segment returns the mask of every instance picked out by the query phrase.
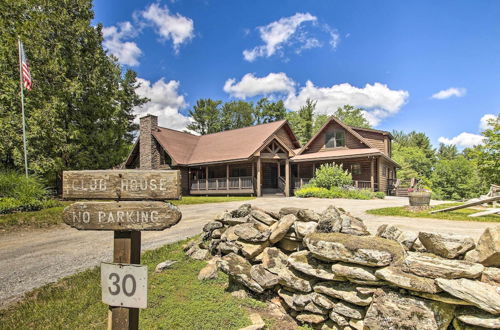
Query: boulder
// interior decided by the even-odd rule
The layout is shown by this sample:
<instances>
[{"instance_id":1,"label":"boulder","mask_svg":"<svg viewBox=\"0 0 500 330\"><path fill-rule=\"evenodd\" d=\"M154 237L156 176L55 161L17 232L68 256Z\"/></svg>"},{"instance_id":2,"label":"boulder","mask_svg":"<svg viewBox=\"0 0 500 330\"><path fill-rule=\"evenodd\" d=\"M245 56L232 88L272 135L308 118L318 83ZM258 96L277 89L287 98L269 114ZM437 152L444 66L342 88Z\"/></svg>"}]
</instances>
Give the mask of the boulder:
<instances>
[{"instance_id":1,"label":"boulder","mask_svg":"<svg viewBox=\"0 0 500 330\"><path fill-rule=\"evenodd\" d=\"M297 270L301 272L321 279L327 280L331 280L342 281L346 279L340 276L336 276L332 271L330 265L321 262L314 258L311 252L305 250L293 253L288 257L288 262L290 266Z\"/></svg>"},{"instance_id":2,"label":"boulder","mask_svg":"<svg viewBox=\"0 0 500 330\"><path fill-rule=\"evenodd\" d=\"M419 252L423 253L428 251L426 249L425 247L418 238L417 238L413 245L412 246L410 250L415 252Z\"/></svg>"},{"instance_id":3,"label":"boulder","mask_svg":"<svg viewBox=\"0 0 500 330\"><path fill-rule=\"evenodd\" d=\"M232 226L228 228L227 229L221 236L221 240L226 241L236 241L239 237L239 236L235 234L235 227L237 226Z\"/></svg>"},{"instance_id":4,"label":"boulder","mask_svg":"<svg viewBox=\"0 0 500 330\"><path fill-rule=\"evenodd\" d=\"M311 293L304 294L300 293L297 293L293 294L293 304L298 307L303 308L312 301L314 293L315 292Z\"/></svg>"},{"instance_id":5,"label":"boulder","mask_svg":"<svg viewBox=\"0 0 500 330\"><path fill-rule=\"evenodd\" d=\"M252 210L252 208L251 204L245 203L247 204L243 204L239 207L231 212L231 216L235 218L239 218L248 216Z\"/></svg>"},{"instance_id":6,"label":"boulder","mask_svg":"<svg viewBox=\"0 0 500 330\"><path fill-rule=\"evenodd\" d=\"M240 250L240 246L234 241L220 241L217 247L217 249L220 253L225 255L230 253L234 253L238 254Z\"/></svg>"},{"instance_id":7,"label":"boulder","mask_svg":"<svg viewBox=\"0 0 500 330\"><path fill-rule=\"evenodd\" d=\"M417 275L432 278L446 278L450 279L459 278L478 278L481 274L484 268L481 264L460 260L452 260L439 257L429 254L425 254L414 252L410 252L403 262L402 268L406 271L412 272Z\"/></svg>"},{"instance_id":8,"label":"boulder","mask_svg":"<svg viewBox=\"0 0 500 330\"><path fill-rule=\"evenodd\" d=\"M326 309L332 309L335 302L334 300L327 296L316 292L314 292L312 300L315 304L322 307Z\"/></svg>"},{"instance_id":9,"label":"boulder","mask_svg":"<svg viewBox=\"0 0 500 330\"><path fill-rule=\"evenodd\" d=\"M500 316L495 316L472 307L462 307L456 311L456 317L463 323L477 327L481 327L491 329L500 329Z\"/></svg>"},{"instance_id":10,"label":"boulder","mask_svg":"<svg viewBox=\"0 0 500 330\"><path fill-rule=\"evenodd\" d=\"M304 222L319 222L321 218L321 215L312 210L306 209L299 209L299 210L296 214L298 220Z\"/></svg>"},{"instance_id":11,"label":"boulder","mask_svg":"<svg viewBox=\"0 0 500 330\"><path fill-rule=\"evenodd\" d=\"M500 225L495 227L490 227L486 229L479 239L476 249L477 253L478 262L486 266L491 266L500 267Z\"/></svg>"},{"instance_id":12,"label":"boulder","mask_svg":"<svg viewBox=\"0 0 500 330\"><path fill-rule=\"evenodd\" d=\"M220 239L222 235L226 229L224 228L218 228L220 229L216 229L212 231L211 236L212 234L212 239Z\"/></svg>"},{"instance_id":13,"label":"boulder","mask_svg":"<svg viewBox=\"0 0 500 330\"><path fill-rule=\"evenodd\" d=\"M290 207L282 207L279 212L279 216L280 218L286 215L292 214L296 216L301 209L302 208Z\"/></svg>"},{"instance_id":14,"label":"boulder","mask_svg":"<svg viewBox=\"0 0 500 330\"><path fill-rule=\"evenodd\" d=\"M453 306L438 302L426 300L411 296L407 296L387 289L377 289L374 295L373 302L368 309L364 321L364 325L371 330L399 329L432 330L440 329L445 330L452 321L454 308Z\"/></svg>"},{"instance_id":15,"label":"boulder","mask_svg":"<svg viewBox=\"0 0 500 330\"><path fill-rule=\"evenodd\" d=\"M492 314L500 314L500 290L496 287L479 281L475 281L467 279L436 279L436 283L440 288L454 296L469 302L482 309Z\"/></svg>"},{"instance_id":16,"label":"boulder","mask_svg":"<svg viewBox=\"0 0 500 330\"><path fill-rule=\"evenodd\" d=\"M205 267L201 269L198 275L198 280L205 280L216 279L218 276L218 265L217 265L220 260L220 257L213 257L208 263Z\"/></svg>"},{"instance_id":17,"label":"boulder","mask_svg":"<svg viewBox=\"0 0 500 330\"><path fill-rule=\"evenodd\" d=\"M337 301L339 302L333 304L332 311L337 313L348 318L359 319L360 319L364 318L365 314L365 309L355 305L353 305L343 301Z\"/></svg>"},{"instance_id":18,"label":"boulder","mask_svg":"<svg viewBox=\"0 0 500 330\"><path fill-rule=\"evenodd\" d=\"M285 237L286 238L281 239L277 244L278 247L283 250L288 252L297 251L302 247L302 243L301 241L293 240L289 239Z\"/></svg>"},{"instance_id":19,"label":"boulder","mask_svg":"<svg viewBox=\"0 0 500 330\"><path fill-rule=\"evenodd\" d=\"M252 223L256 229L262 232L268 231L267 230L271 227L259 221L252 217L248 217L249 221L249 223Z\"/></svg>"},{"instance_id":20,"label":"boulder","mask_svg":"<svg viewBox=\"0 0 500 330\"><path fill-rule=\"evenodd\" d=\"M312 313L326 315L328 314L328 310L322 307L317 305L313 302L312 301L310 302L304 306L304 311L310 312Z\"/></svg>"},{"instance_id":21,"label":"boulder","mask_svg":"<svg viewBox=\"0 0 500 330\"><path fill-rule=\"evenodd\" d=\"M400 268L389 266L375 271L375 275L379 278L384 280L396 286L410 290L429 293L436 293L441 291L434 282L434 280L429 278L421 277L416 275L403 272Z\"/></svg>"},{"instance_id":22,"label":"boulder","mask_svg":"<svg viewBox=\"0 0 500 330\"><path fill-rule=\"evenodd\" d=\"M248 221L248 217L247 216L235 218L230 215L232 214L226 211L221 215L217 217L216 216L216 221L218 221L224 224L224 225L233 226L238 224L245 223Z\"/></svg>"},{"instance_id":23,"label":"boulder","mask_svg":"<svg viewBox=\"0 0 500 330\"><path fill-rule=\"evenodd\" d=\"M246 242L238 240L236 244L240 246L240 250L244 257L248 259L252 259L258 255L263 252L264 249L268 246L269 246L269 242L259 242L261 243Z\"/></svg>"},{"instance_id":24,"label":"boulder","mask_svg":"<svg viewBox=\"0 0 500 330\"><path fill-rule=\"evenodd\" d=\"M375 276L375 269L369 267L353 264L339 262L332 265L332 272L336 275L341 277L345 277L351 279L366 281L371 281L375 282L380 280Z\"/></svg>"},{"instance_id":25,"label":"boulder","mask_svg":"<svg viewBox=\"0 0 500 330\"><path fill-rule=\"evenodd\" d=\"M352 235L363 236L370 235L370 234L367 229L362 220L349 214L345 213L345 214L340 215L341 221L341 228L340 232L343 233Z\"/></svg>"},{"instance_id":26,"label":"boulder","mask_svg":"<svg viewBox=\"0 0 500 330\"><path fill-rule=\"evenodd\" d=\"M262 264L266 269L275 274L279 277L279 283L284 286L298 291L305 292L312 292L312 287L310 281L305 277L299 273L292 270L287 267L287 256L277 248L266 248L263 253Z\"/></svg>"},{"instance_id":27,"label":"boulder","mask_svg":"<svg viewBox=\"0 0 500 330\"><path fill-rule=\"evenodd\" d=\"M205 232L211 232L216 229L222 228L223 226L224 225L220 222L218 221L212 221L204 225L203 230Z\"/></svg>"},{"instance_id":28,"label":"boulder","mask_svg":"<svg viewBox=\"0 0 500 330\"><path fill-rule=\"evenodd\" d=\"M280 297L285 304L285 305L294 310L300 310L302 309L298 306L294 305L293 300L294 293L282 288L280 288L277 292L279 297Z\"/></svg>"},{"instance_id":29,"label":"boulder","mask_svg":"<svg viewBox=\"0 0 500 330\"><path fill-rule=\"evenodd\" d=\"M250 216L254 219L268 226L270 226L274 224L277 220L268 214L260 210L255 210L257 209L250 211Z\"/></svg>"},{"instance_id":30,"label":"boulder","mask_svg":"<svg viewBox=\"0 0 500 330\"><path fill-rule=\"evenodd\" d=\"M482 273L481 277L481 281L492 285L500 287L500 268L489 267L485 267Z\"/></svg>"},{"instance_id":31,"label":"boulder","mask_svg":"<svg viewBox=\"0 0 500 330\"><path fill-rule=\"evenodd\" d=\"M437 294L433 294L421 292L413 291L409 291L410 294L421 297L426 299L438 301L448 304L455 305L459 305L468 306L472 305L471 303L455 297L445 292L442 292Z\"/></svg>"},{"instance_id":32,"label":"boulder","mask_svg":"<svg viewBox=\"0 0 500 330\"><path fill-rule=\"evenodd\" d=\"M244 223L246 224L241 224L234 226L234 233L242 240L250 242L262 242L266 241L269 237L271 231L266 231L262 232L256 228L253 223Z\"/></svg>"},{"instance_id":33,"label":"boulder","mask_svg":"<svg viewBox=\"0 0 500 330\"><path fill-rule=\"evenodd\" d=\"M196 246L194 246L186 252L187 255L196 260L205 260L210 254L208 250L206 249L202 249L195 245Z\"/></svg>"},{"instance_id":34,"label":"boulder","mask_svg":"<svg viewBox=\"0 0 500 330\"><path fill-rule=\"evenodd\" d=\"M378 237L374 237L356 236L339 233L315 233L307 235L304 239L304 242L308 249L318 258L327 261L341 261L369 266L385 266L402 261L405 255L405 251L400 244L394 241Z\"/></svg>"},{"instance_id":35,"label":"boulder","mask_svg":"<svg viewBox=\"0 0 500 330\"><path fill-rule=\"evenodd\" d=\"M262 288L267 289L271 288L278 284L279 282L279 277L273 273L272 273L265 268L264 268L262 264L252 265L250 272L251 278L257 282Z\"/></svg>"},{"instance_id":36,"label":"boulder","mask_svg":"<svg viewBox=\"0 0 500 330\"><path fill-rule=\"evenodd\" d=\"M250 319L252 323L252 325L242 328L238 329L241 330L259 330L264 328L265 327L265 323L260 315L256 313L251 313L249 316Z\"/></svg>"},{"instance_id":37,"label":"boulder","mask_svg":"<svg viewBox=\"0 0 500 330\"><path fill-rule=\"evenodd\" d=\"M364 322L365 321L361 320L360 320L353 319L349 320L349 326L354 329L357 330L363 330L365 329Z\"/></svg>"},{"instance_id":38,"label":"boulder","mask_svg":"<svg viewBox=\"0 0 500 330\"><path fill-rule=\"evenodd\" d=\"M294 225L295 232L299 237L303 237L310 233L311 233L315 232L316 228L318 225L318 223L313 221L306 222L302 221L296 221Z\"/></svg>"},{"instance_id":39,"label":"boulder","mask_svg":"<svg viewBox=\"0 0 500 330\"><path fill-rule=\"evenodd\" d=\"M460 235L451 234L447 234L428 232L419 232L419 241L423 244L427 251L435 254L439 256L452 259L457 257L461 255L474 248L475 244L473 239L469 237Z\"/></svg>"},{"instance_id":40,"label":"boulder","mask_svg":"<svg viewBox=\"0 0 500 330\"><path fill-rule=\"evenodd\" d=\"M324 315L311 313L307 312L308 313L301 313L296 316L296 319L301 322L305 323L314 324L318 324L326 320L328 316Z\"/></svg>"},{"instance_id":41,"label":"boulder","mask_svg":"<svg viewBox=\"0 0 500 330\"><path fill-rule=\"evenodd\" d=\"M222 271L231 277L237 282L243 285L249 289L253 291L261 294L264 290L251 276L250 272L252 265L244 258L233 253L231 253L221 258L219 266Z\"/></svg>"},{"instance_id":42,"label":"boulder","mask_svg":"<svg viewBox=\"0 0 500 330\"><path fill-rule=\"evenodd\" d=\"M404 246L406 250L410 250L413 245L418 237L418 233L408 232L404 232L397 227L393 225L383 224L377 230L377 236L389 239L396 241L400 243Z\"/></svg>"},{"instance_id":43,"label":"boulder","mask_svg":"<svg viewBox=\"0 0 500 330\"><path fill-rule=\"evenodd\" d=\"M318 293L324 294L328 296L343 300L360 306L365 306L369 305L372 301L372 297L370 295L362 294L356 290L356 286L350 283L336 282L321 282L314 285L314 291Z\"/></svg>"},{"instance_id":44,"label":"boulder","mask_svg":"<svg viewBox=\"0 0 500 330\"><path fill-rule=\"evenodd\" d=\"M163 270L171 268L171 266L178 262L179 261L171 260L167 260L165 261L160 263L156 266L155 271L156 272L158 273L163 271Z\"/></svg>"},{"instance_id":45,"label":"boulder","mask_svg":"<svg viewBox=\"0 0 500 330\"><path fill-rule=\"evenodd\" d=\"M341 327L348 327L349 323L347 319L343 316L333 311L331 311L329 315L330 319L336 324Z\"/></svg>"},{"instance_id":46,"label":"boulder","mask_svg":"<svg viewBox=\"0 0 500 330\"><path fill-rule=\"evenodd\" d=\"M342 220L340 217L341 213L337 208L331 205L321 214L321 219L318 223L316 230L316 232L325 233L340 232L342 225Z\"/></svg>"},{"instance_id":47,"label":"boulder","mask_svg":"<svg viewBox=\"0 0 500 330\"><path fill-rule=\"evenodd\" d=\"M295 215L291 214L289 214L284 216L270 228L271 232L270 236L269 237L269 241L273 244L279 241L283 238L294 223L297 219Z\"/></svg>"}]
</instances>

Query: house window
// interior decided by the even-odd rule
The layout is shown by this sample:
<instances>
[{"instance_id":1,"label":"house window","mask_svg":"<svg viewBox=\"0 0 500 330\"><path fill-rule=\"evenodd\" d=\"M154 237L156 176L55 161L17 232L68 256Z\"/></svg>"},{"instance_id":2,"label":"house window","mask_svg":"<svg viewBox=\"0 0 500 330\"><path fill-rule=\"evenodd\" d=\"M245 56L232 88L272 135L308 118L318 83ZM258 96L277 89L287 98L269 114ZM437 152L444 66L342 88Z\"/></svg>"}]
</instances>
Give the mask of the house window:
<instances>
[{"instance_id":1,"label":"house window","mask_svg":"<svg viewBox=\"0 0 500 330\"><path fill-rule=\"evenodd\" d=\"M233 177L240 177L249 176L248 169L247 167L231 167L231 171L230 176Z\"/></svg>"},{"instance_id":2,"label":"house window","mask_svg":"<svg viewBox=\"0 0 500 330\"><path fill-rule=\"evenodd\" d=\"M330 130L325 133L325 148L329 148L344 147L345 145L345 131L341 130Z\"/></svg>"},{"instance_id":3,"label":"house window","mask_svg":"<svg viewBox=\"0 0 500 330\"><path fill-rule=\"evenodd\" d=\"M361 165L359 164L352 164L351 167L351 173L355 175L360 175L361 173Z\"/></svg>"}]
</instances>

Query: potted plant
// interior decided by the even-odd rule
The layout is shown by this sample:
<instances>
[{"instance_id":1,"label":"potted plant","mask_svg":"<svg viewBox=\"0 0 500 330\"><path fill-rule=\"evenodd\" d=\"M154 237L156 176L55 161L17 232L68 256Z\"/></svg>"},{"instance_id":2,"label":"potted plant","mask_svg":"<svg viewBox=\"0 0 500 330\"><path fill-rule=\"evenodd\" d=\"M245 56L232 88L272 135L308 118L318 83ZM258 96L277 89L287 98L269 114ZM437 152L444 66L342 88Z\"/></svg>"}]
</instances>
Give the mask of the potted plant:
<instances>
[{"instance_id":1,"label":"potted plant","mask_svg":"<svg viewBox=\"0 0 500 330\"><path fill-rule=\"evenodd\" d=\"M429 206L431 198L432 192L426 187L423 188L417 185L415 188L409 188L408 190L409 202L410 206L414 206L418 207Z\"/></svg>"}]
</instances>

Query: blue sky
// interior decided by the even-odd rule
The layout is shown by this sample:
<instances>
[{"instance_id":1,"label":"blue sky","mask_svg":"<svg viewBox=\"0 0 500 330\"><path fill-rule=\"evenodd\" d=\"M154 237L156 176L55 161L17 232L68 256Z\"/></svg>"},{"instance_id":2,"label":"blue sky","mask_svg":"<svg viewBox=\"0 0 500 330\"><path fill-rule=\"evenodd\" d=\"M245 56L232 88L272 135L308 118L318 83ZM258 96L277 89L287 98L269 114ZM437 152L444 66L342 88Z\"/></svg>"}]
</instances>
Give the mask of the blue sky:
<instances>
[{"instance_id":1,"label":"blue sky","mask_svg":"<svg viewBox=\"0 0 500 330\"><path fill-rule=\"evenodd\" d=\"M500 11L500 1L335 1L329 0L303 1L262 1L212 0L140 1L94 0L95 23L103 23L105 39L104 45L123 65L136 71L142 84L138 92L153 100L137 112L138 116L147 113L159 114L161 126L182 129L190 121L186 114L199 97L226 100L242 99L253 101L265 96L283 100L290 111L297 110L309 97L318 101L318 111L331 114L338 106L346 103L365 108L367 118L376 128L388 130L424 131L436 146L441 141L463 147L482 142L479 134L486 120L500 112L500 22L497 15Z\"/></svg>"}]
</instances>

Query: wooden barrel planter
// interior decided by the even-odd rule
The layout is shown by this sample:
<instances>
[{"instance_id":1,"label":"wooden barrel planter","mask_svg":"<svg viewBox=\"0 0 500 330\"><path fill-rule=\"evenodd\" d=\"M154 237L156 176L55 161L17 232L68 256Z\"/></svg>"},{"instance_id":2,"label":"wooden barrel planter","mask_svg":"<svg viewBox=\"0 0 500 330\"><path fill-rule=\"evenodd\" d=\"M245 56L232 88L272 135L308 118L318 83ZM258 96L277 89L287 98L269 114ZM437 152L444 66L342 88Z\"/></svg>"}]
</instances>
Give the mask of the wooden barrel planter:
<instances>
[{"instance_id":1,"label":"wooden barrel planter","mask_svg":"<svg viewBox=\"0 0 500 330\"><path fill-rule=\"evenodd\" d=\"M414 206L418 207L425 206L430 206L431 192L423 191L419 191L417 192L410 192L408 193L409 201L410 206Z\"/></svg>"}]
</instances>

